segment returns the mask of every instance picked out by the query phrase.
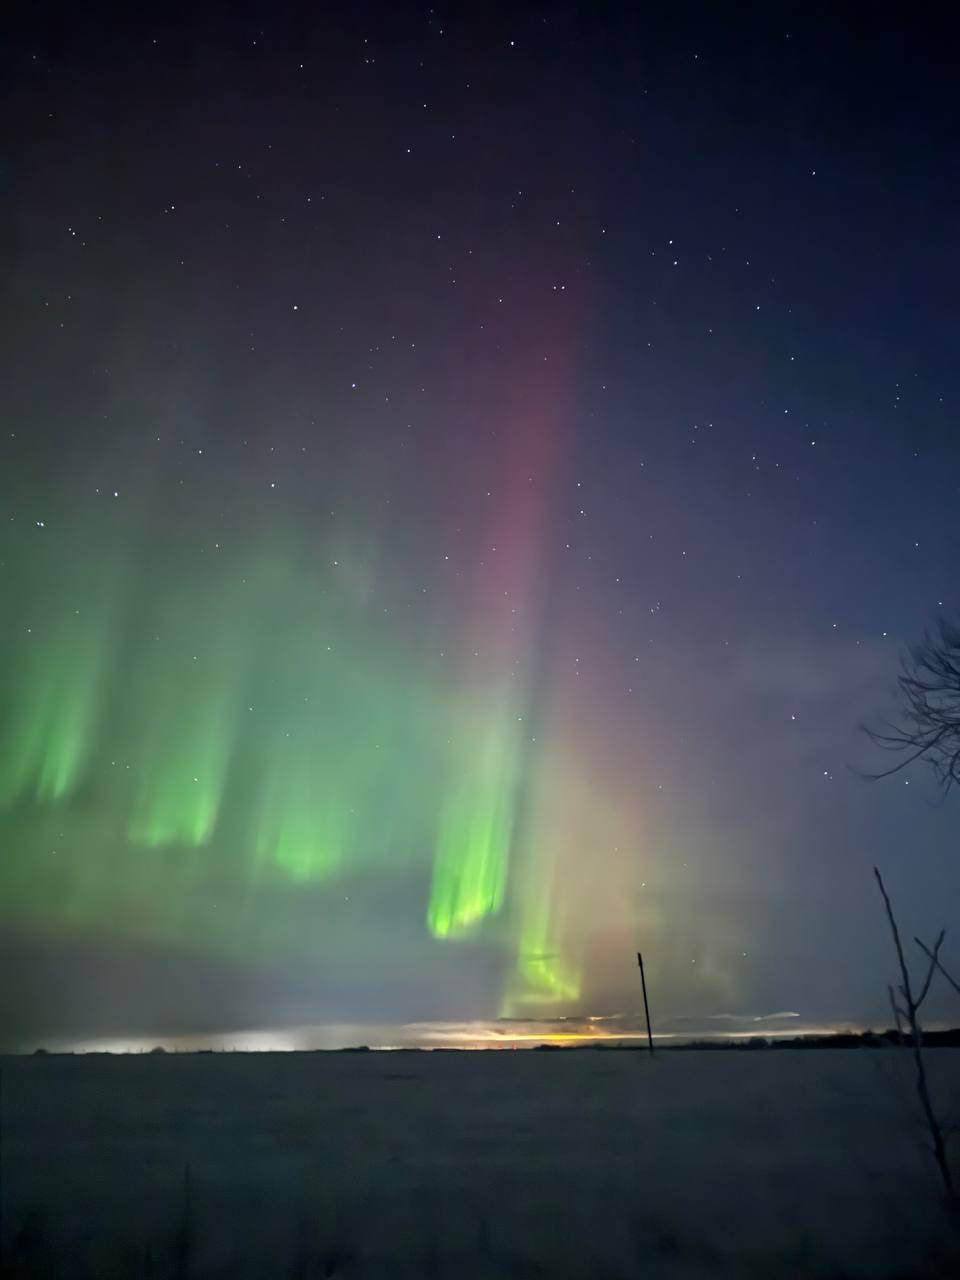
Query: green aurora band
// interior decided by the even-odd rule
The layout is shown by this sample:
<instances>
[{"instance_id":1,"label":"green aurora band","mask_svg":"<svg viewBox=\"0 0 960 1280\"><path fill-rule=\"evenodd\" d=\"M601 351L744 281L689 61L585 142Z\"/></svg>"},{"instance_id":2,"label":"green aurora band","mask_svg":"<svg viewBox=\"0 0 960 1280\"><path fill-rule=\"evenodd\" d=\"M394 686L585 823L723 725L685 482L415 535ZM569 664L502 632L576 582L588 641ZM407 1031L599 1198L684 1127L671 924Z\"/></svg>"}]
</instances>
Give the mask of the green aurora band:
<instances>
[{"instance_id":1,"label":"green aurora band","mask_svg":"<svg viewBox=\"0 0 960 1280\"><path fill-rule=\"evenodd\" d=\"M12 549L19 571L8 586L7 635L0 634L0 645L5 638L7 659L0 683L0 809L24 800L63 802L81 784L98 733L107 674L113 652L114 608L118 576L111 560L102 550L94 564L81 563L66 570L56 557L30 555L23 544Z\"/></svg>"},{"instance_id":2,"label":"green aurora band","mask_svg":"<svg viewBox=\"0 0 960 1280\"><path fill-rule=\"evenodd\" d=\"M433 936L442 938L463 936L473 930L483 919L500 911L506 890L509 853L513 836L515 800L518 787L518 745L513 727L499 719L470 741L463 775L442 803L427 920Z\"/></svg>"},{"instance_id":3,"label":"green aurora band","mask_svg":"<svg viewBox=\"0 0 960 1280\"><path fill-rule=\"evenodd\" d=\"M278 542L271 557L209 559L176 572L118 575L96 545L69 589L44 560L25 575L28 627L7 626L0 728L0 889L4 917L38 928L103 933L246 961L253 956L316 963L363 943L347 920L330 912L375 882L402 896L421 884L420 933L426 948L457 939L474 939L515 957L509 1004L576 1002L581 988L573 967L557 958L551 894L536 906L536 875L525 874L517 830L532 756L522 710L526 681L503 675L524 651L524 637L498 651L501 660L469 676L469 698L458 678L441 677L416 628L384 628L362 557L346 573L342 538L336 557L319 568L303 550ZM177 547L155 555L176 563Z\"/></svg>"},{"instance_id":4,"label":"green aurora band","mask_svg":"<svg viewBox=\"0 0 960 1280\"><path fill-rule=\"evenodd\" d=\"M559 927L557 913L545 892L530 897L523 911L523 922L519 935L515 987L505 1003L505 1012L509 1017L522 1003L572 1003L580 998L582 986L581 969L564 947L563 930Z\"/></svg>"},{"instance_id":5,"label":"green aurora band","mask_svg":"<svg viewBox=\"0 0 960 1280\"><path fill-rule=\"evenodd\" d=\"M0 747L0 804L9 805L27 795L39 801L61 801L72 792L80 780L96 730L106 643L103 625L86 615L65 619L50 636L39 637L24 656L14 679L16 692L4 724Z\"/></svg>"}]
</instances>

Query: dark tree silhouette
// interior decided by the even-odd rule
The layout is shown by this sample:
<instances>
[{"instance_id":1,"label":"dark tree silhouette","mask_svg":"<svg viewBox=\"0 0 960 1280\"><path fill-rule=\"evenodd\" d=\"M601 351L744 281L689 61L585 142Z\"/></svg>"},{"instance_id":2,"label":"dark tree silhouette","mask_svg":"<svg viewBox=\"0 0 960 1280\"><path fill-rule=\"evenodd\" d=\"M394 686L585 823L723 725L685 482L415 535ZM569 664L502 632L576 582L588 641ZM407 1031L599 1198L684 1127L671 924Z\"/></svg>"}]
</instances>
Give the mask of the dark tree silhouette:
<instances>
[{"instance_id":1,"label":"dark tree silhouette","mask_svg":"<svg viewBox=\"0 0 960 1280\"><path fill-rule=\"evenodd\" d=\"M890 899L878 868L874 866L874 874L882 896L895 947L901 978L897 994L889 984L888 991L901 1044L903 1043L902 1020L906 1022L910 1031L910 1046L913 1050L917 1092L932 1143L932 1149L946 1194L951 1202L955 1204L955 1193L947 1154L944 1130L937 1117L931 1100L922 1048L923 1042L919 1011L928 993L935 970L940 968L939 953L946 932L941 929L932 951L917 939L915 939L930 961L925 978L918 992L914 988L902 946L900 935Z\"/></svg>"},{"instance_id":2,"label":"dark tree silhouette","mask_svg":"<svg viewBox=\"0 0 960 1280\"><path fill-rule=\"evenodd\" d=\"M960 625L941 618L934 633L926 632L921 642L910 647L901 660L901 673L898 679L900 714L898 723L886 723L879 729L864 727L871 740L885 750L903 753L903 758L891 768L868 776L875 779L889 776L919 759L924 759L930 764L945 792L954 784L960 784Z\"/></svg>"}]
</instances>

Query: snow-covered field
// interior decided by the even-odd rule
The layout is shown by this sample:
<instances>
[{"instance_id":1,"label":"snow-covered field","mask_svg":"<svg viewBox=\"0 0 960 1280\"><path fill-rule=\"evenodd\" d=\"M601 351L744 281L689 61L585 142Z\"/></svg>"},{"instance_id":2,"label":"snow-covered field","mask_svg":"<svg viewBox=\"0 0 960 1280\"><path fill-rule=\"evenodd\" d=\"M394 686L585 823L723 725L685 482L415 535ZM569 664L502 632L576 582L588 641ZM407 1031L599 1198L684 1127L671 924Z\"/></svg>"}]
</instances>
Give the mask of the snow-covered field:
<instances>
[{"instance_id":1,"label":"snow-covered field","mask_svg":"<svg viewBox=\"0 0 960 1280\"><path fill-rule=\"evenodd\" d=\"M909 1052L859 1050L743 1052L606 1052L368 1053L2 1058L2 1243L11 1275L61 1277L458 1277L749 1277L960 1276L960 1233L949 1223L917 1116ZM939 1049L927 1057L940 1112L960 1118L960 1050Z\"/></svg>"}]
</instances>

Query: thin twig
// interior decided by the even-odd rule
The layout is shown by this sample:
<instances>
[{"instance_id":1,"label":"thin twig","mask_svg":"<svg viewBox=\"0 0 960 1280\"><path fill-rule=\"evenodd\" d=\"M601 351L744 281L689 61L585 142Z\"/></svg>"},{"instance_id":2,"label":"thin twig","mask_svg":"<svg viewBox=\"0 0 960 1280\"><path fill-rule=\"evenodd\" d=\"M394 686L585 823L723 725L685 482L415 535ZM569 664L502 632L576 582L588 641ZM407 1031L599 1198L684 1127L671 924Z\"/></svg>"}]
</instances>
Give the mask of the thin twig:
<instances>
[{"instance_id":1,"label":"thin twig","mask_svg":"<svg viewBox=\"0 0 960 1280\"><path fill-rule=\"evenodd\" d=\"M938 953L945 936L945 930L942 929L936 941L932 955L930 957L930 963L924 984L920 993L916 1001L916 1007L919 1008L928 993L933 974L936 968L938 961Z\"/></svg>"},{"instance_id":2,"label":"thin twig","mask_svg":"<svg viewBox=\"0 0 960 1280\"><path fill-rule=\"evenodd\" d=\"M902 979L901 989L908 1003L908 1007L913 1004L910 991L909 974L904 958L898 929L890 901L883 882L879 869L874 866L874 872L885 906L887 915L891 928L897 953Z\"/></svg>"},{"instance_id":3,"label":"thin twig","mask_svg":"<svg viewBox=\"0 0 960 1280\"><path fill-rule=\"evenodd\" d=\"M960 985L945 968L942 962L939 958L934 956L929 949L919 938L915 938L915 942L930 959L935 961L936 967L942 975L950 984L959 995L960 993Z\"/></svg>"}]
</instances>

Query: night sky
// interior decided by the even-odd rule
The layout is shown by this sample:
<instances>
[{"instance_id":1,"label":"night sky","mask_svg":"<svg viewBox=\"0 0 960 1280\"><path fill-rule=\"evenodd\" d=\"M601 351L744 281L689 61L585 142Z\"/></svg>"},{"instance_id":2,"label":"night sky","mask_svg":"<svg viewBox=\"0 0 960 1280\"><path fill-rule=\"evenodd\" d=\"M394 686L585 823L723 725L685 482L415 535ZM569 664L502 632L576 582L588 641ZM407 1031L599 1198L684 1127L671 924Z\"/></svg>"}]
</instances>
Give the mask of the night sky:
<instances>
[{"instance_id":1,"label":"night sky","mask_svg":"<svg viewBox=\"0 0 960 1280\"><path fill-rule=\"evenodd\" d=\"M4 37L2 384L0 451L0 1043L368 1025L603 1017L614 1032L633 1025L640 1007L635 951L643 947L658 1026L706 1030L789 1012L795 1025L885 1024L893 957L870 866L881 865L906 930L930 936L957 917L957 809L921 764L878 783L856 773L888 765L859 727L891 710L900 650L959 603L957 107L952 33L929 24L888 31L798 6L578 6L201 6L193 14L26 7Z\"/></svg>"}]
</instances>

